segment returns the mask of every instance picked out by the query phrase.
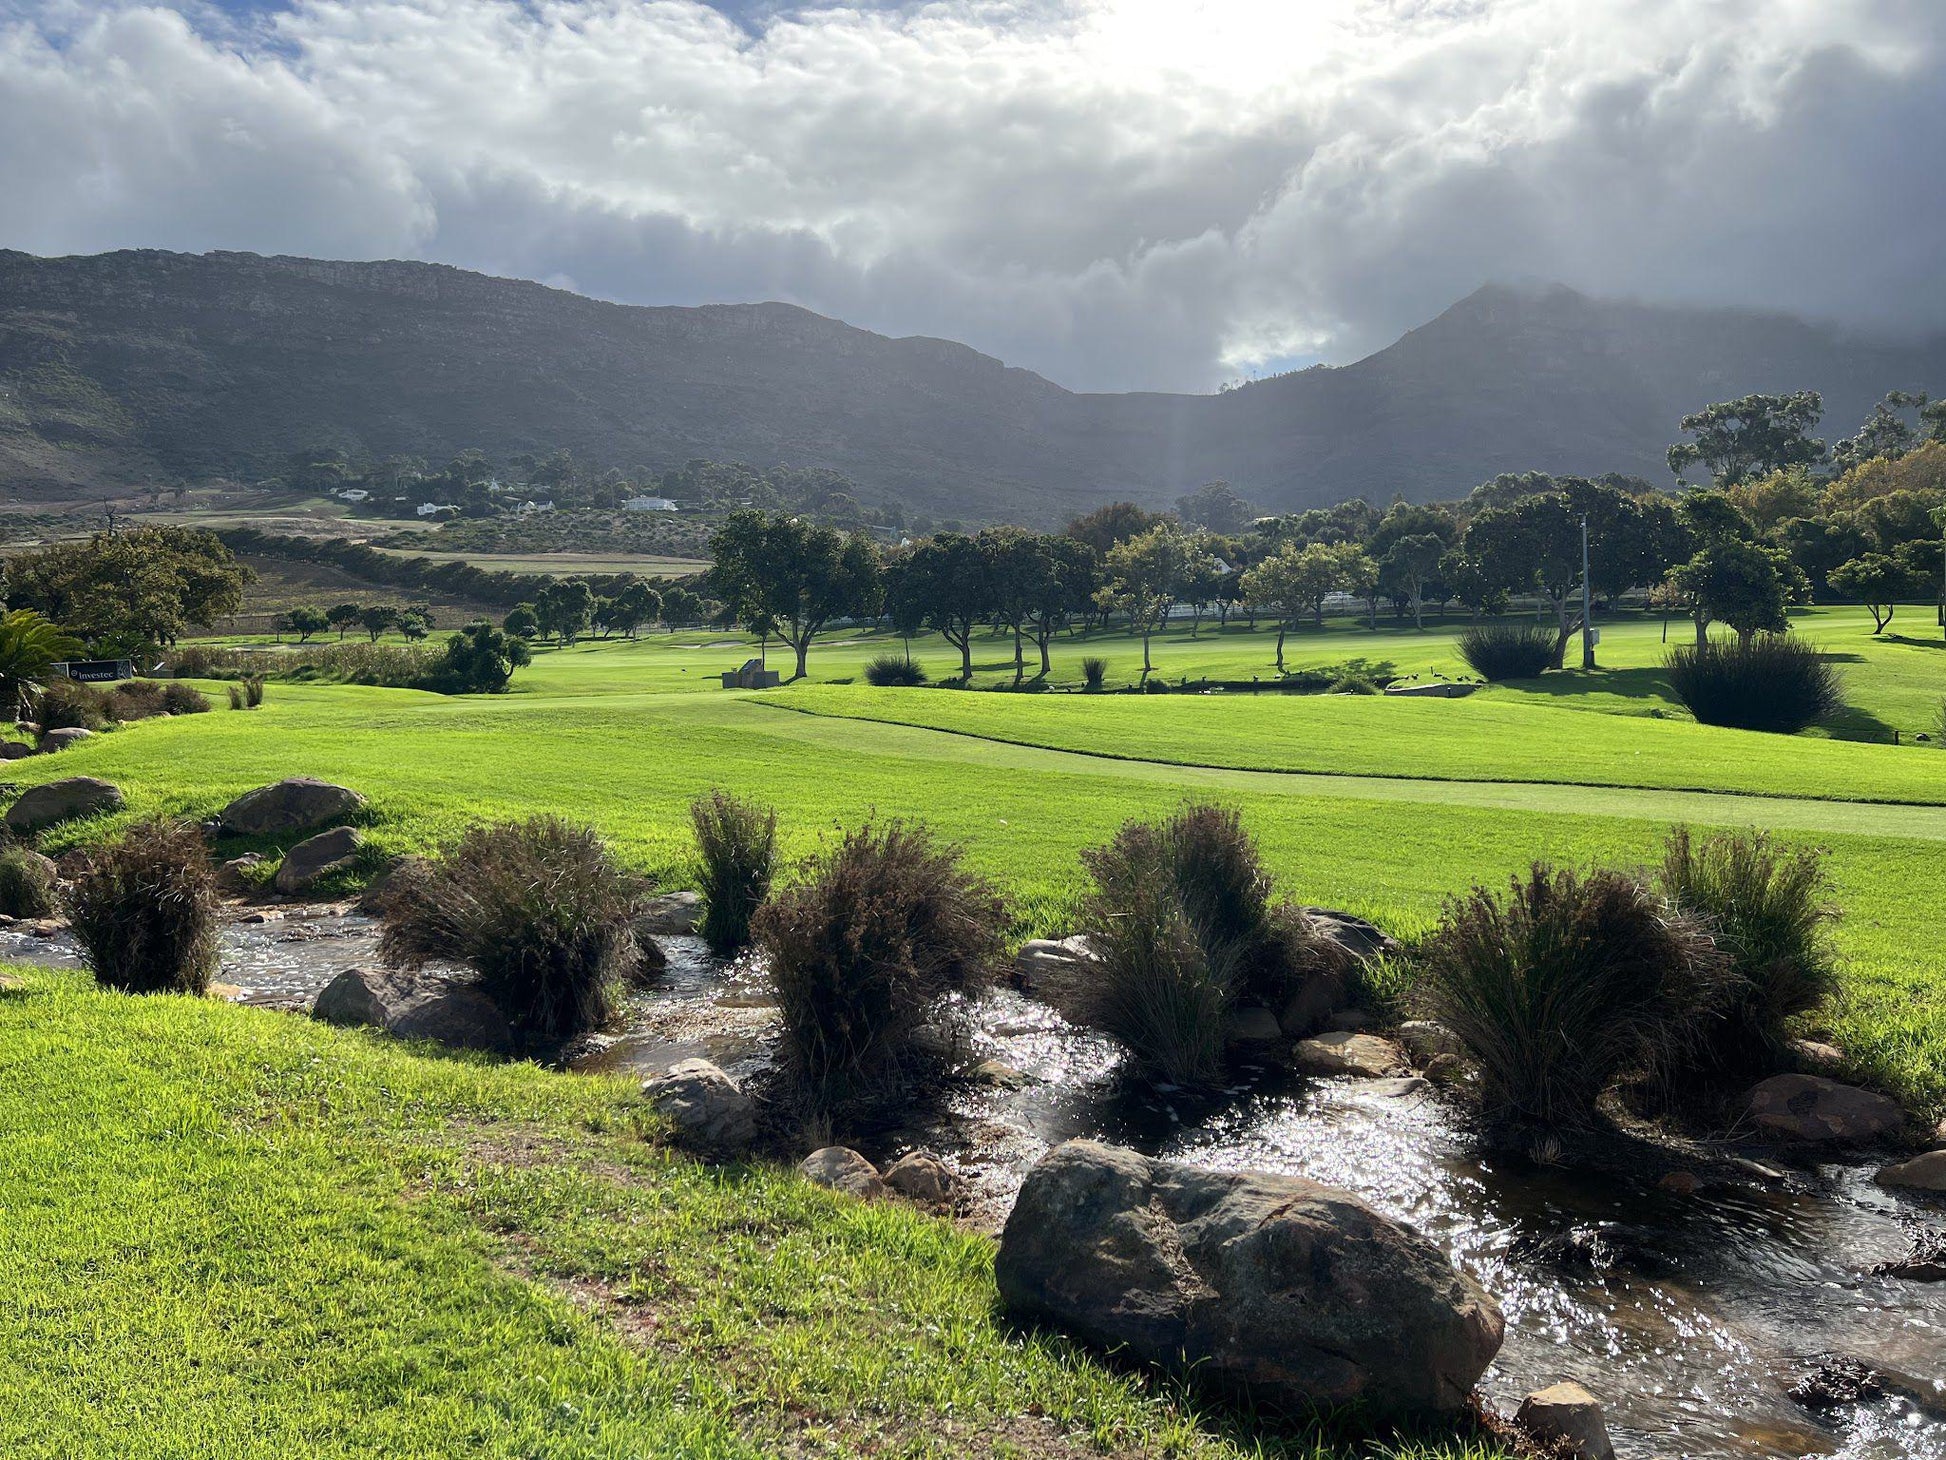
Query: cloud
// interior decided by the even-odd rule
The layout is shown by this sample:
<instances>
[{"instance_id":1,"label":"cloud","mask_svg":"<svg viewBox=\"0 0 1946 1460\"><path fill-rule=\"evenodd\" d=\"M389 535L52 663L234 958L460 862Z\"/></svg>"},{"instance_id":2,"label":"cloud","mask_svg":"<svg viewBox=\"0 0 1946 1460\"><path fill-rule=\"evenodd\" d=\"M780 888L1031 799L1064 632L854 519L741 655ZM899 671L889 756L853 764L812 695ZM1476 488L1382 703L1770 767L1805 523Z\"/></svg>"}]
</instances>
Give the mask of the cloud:
<instances>
[{"instance_id":1,"label":"cloud","mask_svg":"<svg viewBox=\"0 0 1946 1460\"><path fill-rule=\"evenodd\" d=\"M135 246L433 258L650 304L782 297L881 331L953 337L1081 389L1204 388L1250 367L1366 353L1489 279L1544 278L1599 294L1786 309L1882 330L1946 326L1946 280L1936 268L1946 205L1927 181L1927 146L1946 122L1946 9L1929 0L1212 0L948 0L928 4L712 8L687 0L315 0L268 12L0 2L0 243L46 253Z\"/></svg>"}]
</instances>

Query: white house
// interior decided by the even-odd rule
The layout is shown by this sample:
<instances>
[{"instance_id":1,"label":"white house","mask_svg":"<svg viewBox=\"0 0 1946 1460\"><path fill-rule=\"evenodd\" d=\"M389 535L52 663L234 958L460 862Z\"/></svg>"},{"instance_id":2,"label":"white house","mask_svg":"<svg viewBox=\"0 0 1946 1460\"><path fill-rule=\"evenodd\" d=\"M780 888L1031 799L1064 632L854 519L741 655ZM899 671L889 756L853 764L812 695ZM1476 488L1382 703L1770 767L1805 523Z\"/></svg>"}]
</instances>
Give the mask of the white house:
<instances>
[{"instance_id":1,"label":"white house","mask_svg":"<svg viewBox=\"0 0 1946 1460\"><path fill-rule=\"evenodd\" d=\"M644 495L628 499L623 503L625 510L640 512L673 512L678 510L677 504L674 500L659 496Z\"/></svg>"},{"instance_id":2,"label":"white house","mask_svg":"<svg viewBox=\"0 0 1946 1460\"><path fill-rule=\"evenodd\" d=\"M530 499L521 503L515 510L518 515L528 515L555 511L555 505L551 500L539 502Z\"/></svg>"},{"instance_id":3,"label":"white house","mask_svg":"<svg viewBox=\"0 0 1946 1460\"><path fill-rule=\"evenodd\" d=\"M444 513L456 513L460 510L455 504L438 504L431 502L423 502L416 509L416 513L419 517L427 518Z\"/></svg>"}]
</instances>

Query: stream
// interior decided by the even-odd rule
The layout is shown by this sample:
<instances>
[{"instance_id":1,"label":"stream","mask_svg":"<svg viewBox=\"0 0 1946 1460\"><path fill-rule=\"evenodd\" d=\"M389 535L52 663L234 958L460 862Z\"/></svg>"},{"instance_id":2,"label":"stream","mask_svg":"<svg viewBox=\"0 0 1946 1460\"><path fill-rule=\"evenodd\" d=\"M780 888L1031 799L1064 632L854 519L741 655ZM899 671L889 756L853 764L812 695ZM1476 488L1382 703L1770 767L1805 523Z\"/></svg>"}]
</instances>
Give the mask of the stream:
<instances>
[{"instance_id":1,"label":"stream","mask_svg":"<svg viewBox=\"0 0 1946 1460\"><path fill-rule=\"evenodd\" d=\"M1498 1298L1507 1318L1507 1341L1481 1388L1504 1411L1531 1389L1572 1377L1602 1398L1618 1454L1629 1457L1841 1456L1853 1460L1946 1460L1946 1286L1870 1275L1871 1266L1907 1252L1906 1221L1941 1222L1941 1210L1875 1186L1872 1163L1793 1168L1787 1183L1710 1184L1694 1195L1673 1195L1644 1180L1482 1155L1451 1108L1421 1081L1311 1080L1274 1070L1246 1071L1231 1089L1199 1097L1122 1080L1118 1048L1012 991L999 991L977 1008L974 1057L999 1061L1019 1077L960 1089L937 1113L886 1134L865 1152L879 1161L921 1147L947 1158L967 1180L972 1224L996 1231L1028 1166L1055 1142L1083 1135L1212 1166L1294 1173L1354 1192L1381 1211L1416 1225ZM742 1076L766 1064L776 1025L756 967L712 962L697 938L668 937L669 970L654 990L631 995L620 1030L591 1040L573 1067L644 1077L681 1058L703 1056ZM342 968L376 963L376 927L367 917L329 906L272 910L225 928L222 978L239 1002L298 1011ZM1828 1353L1914 1378L1927 1408L1896 1397L1816 1416L1787 1397L1788 1386ZM63 965L79 962L65 933L37 936L0 927L0 958Z\"/></svg>"}]
</instances>

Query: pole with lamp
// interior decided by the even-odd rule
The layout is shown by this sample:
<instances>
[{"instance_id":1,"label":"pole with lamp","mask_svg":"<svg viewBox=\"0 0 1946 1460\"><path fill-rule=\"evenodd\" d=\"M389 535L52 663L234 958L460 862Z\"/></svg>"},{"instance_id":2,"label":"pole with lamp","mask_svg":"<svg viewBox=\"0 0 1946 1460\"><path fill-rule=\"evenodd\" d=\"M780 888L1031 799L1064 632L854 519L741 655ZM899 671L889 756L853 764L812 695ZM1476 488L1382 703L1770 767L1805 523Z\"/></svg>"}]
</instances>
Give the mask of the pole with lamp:
<instances>
[{"instance_id":1,"label":"pole with lamp","mask_svg":"<svg viewBox=\"0 0 1946 1460\"><path fill-rule=\"evenodd\" d=\"M1582 630L1582 667L1586 672L1597 668L1595 654L1596 635L1592 625L1591 602L1591 591L1589 579L1589 554L1587 517L1584 513L1580 520L1582 562L1581 566Z\"/></svg>"}]
</instances>

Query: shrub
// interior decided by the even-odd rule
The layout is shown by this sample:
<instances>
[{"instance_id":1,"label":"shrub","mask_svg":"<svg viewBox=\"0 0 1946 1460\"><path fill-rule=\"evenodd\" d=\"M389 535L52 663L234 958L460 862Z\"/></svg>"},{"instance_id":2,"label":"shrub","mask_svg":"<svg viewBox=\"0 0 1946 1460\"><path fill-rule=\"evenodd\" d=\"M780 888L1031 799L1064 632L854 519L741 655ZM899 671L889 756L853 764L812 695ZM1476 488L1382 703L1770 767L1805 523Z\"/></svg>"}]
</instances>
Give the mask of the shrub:
<instances>
[{"instance_id":1,"label":"shrub","mask_svg":"<svg viewBox=\"0 0 1946 1460\"><path fill-rule=\"evenodd\" d=\"M1089 655L1082 660L1082 667L1086 690L1099 692L1103 687L1108 669L1108 663L1104 658Z\"/></svg>"},{"instance_id":2,"label":"shrub","mask_svg":"<svg viewBox=\"0 0 1946 1460\"><path fill-rule=\"evenodd\" d=\"M116 683L107 694L105 708L110 717L118 721L134 721L159 716L166 713L163 685L157 681L141 679L131 679Z\"/></svg>"},{"instance_id":3,"label":"shrub","mask_svg":"<svg viewBox=\"0 0 1946 1460\"><path fill-rule=\"evenodd\" d=\"M1458 640L1459 651L1473 670L1488 682L1535 678L1554 665L1558 642L1556 632L1535 624L1491 624L1472 626L1463 631Z\"/></svg>"},{"instance_id":4,"label":"shrub","mask_svg":"<svg viewBox=\"0 0 1946 1460\"><path fill-rule=\"evenodd\" d=\"M8 917L37 919L51 916L57 909L55 880L46 859L25 847L9 844L0 848L0 913Z\"/></svg>"},{"instance_id":5,"label":"shrub","mask_svg":"<svg viewBox=\"0 0 1946 1460\"><path fill-rule=\"evenodd\" d=\"M704 898L704 915L698 930L713 951L721 957L738 951L750 943L752 917L769 892L775 868L776 813L772 809L744 801L718 789L692 803L690 808L700 859L698 878Z\"/></svg>"},{"instance_id":6,"label":"shrub","mask_svg":"<svg viewBox=\"0 0 1946 1460\"><path fill-rule=\"evenodd\" d=\"M989 885L963 867L956 849L938 845L921 825L894 822L855 829L815 865L805 881L775 895L759 910L754 926L784 1023L783 1066L810 1107L827 1113L875 1104L899 1095L940 1061L939 1043L920 1037L928 1022L951 1023L951 1001L976 995L989 987L1004 950L1005 907Z\"/></svg>"},{"instance_id":7,"label":"shrub","mask_svg":"<svg viewBox=\"0 0 1946 1460\"><path fill-rule=\"evenodd\" d=\"M1361 674L1353 673L1346 673L1332 682L1328 687L1327 693L1338 694L1375 695L1380 693L1380 688L1373 680Z\"/></svg>"},{"instance_id":8,"label":"shrub","mask_svg":"<svg viewBox=\"0 0 1946 1460\"><path fill-rule=\"evenodd\" d=\"M1536 864L1526 878L1515 878L1504 901L1481 887L1449 904L1440 927L1423 943L1420 997L1429 1015L1453 1030L1479 1068L1482 1110L1503 1130L1572 1129L1587 1125L1599 1095L1626 1072L1669 1070L1692 1048L1700 1025L1728 977L1727 962L1700 922L1671 908L1636 879L1606 869L1583 875Z\"/></svg>"},{"instance_id":9,"label":"shrub","mask_svg":"<svg viewBox=\"0 0 1946 1460\"><path fill-rule=\"evenodd\" d=\"M49 681L36 700L35 715L42 732L63 728L103 729L109 719L106 695L88 684L62 678Z\"/></svg>"},{"instance_id":10,"label":"shrub","mask_svg":"<svg viewBox=\"0 0 1946 1460\"><path fill-rule=\"evenodd\" d=\"M432 858L404 863L392 877L381 903L380 955L395 966L416 969L436 960L463 963L478 972L482 989L504 1013L518 1038L529 1048L546 1047L599 1026L611 1015L615 986L639 956L630 921L640 884L617 867L596 834L551 815L525 821L475 827L445 843Z\"/></svg>"},{"instance_id":11,"label":"shrub","mask_svg":"<svg viewBox=\"0 0 1946 1460\"><path fill-rule=\"evenodd\" d=\"M263 675L250 675L244 679L242 688L244 708L253 709L260 707L264 700L265 680Z\"/></svg>"},{"instance_id":12,"label":"shrub","mask_svg":"<svg viewBox=\"0 0 1946 1460\"><path fill-rule=\"evenodd\" d=\"M1278 1009L1303 981L1338 963L1335 947L1317 934L1299 911L1273 902L1273 883L1235 809L1190 804L1160 823L1127 822L1107 845L1083 854L1095 886L1082 903L1080 922L1100 960L1097 976L1084 997L1084 1017L1125 1044L1140 1066L1178 1084L1208 1083L1220 1073L1224 1019L1239 997L1249 996Z\"/></svg>"},{"instance_id":13,"label":"shrub","mask_svg":"<svg viewBox=\"0 0 1946 1460\"><path fill-rule=\"evenodd\" d=\"M1820 1006L1837 991L1837 959L1828 929L1836 913L1826 899L1828 887L1821 855L1814 850L1780 848L1765 831L1715 833L1698 840L1684 827L1669 836L1660 873L1660 888L1670 903L1704 921L1730 959L1734 980L1725 990L1721 1020L1709 1028L1707 1053L1719 1068L1742 1071L1774 1064L1789 1035L1789 1021Z\"/></svg>"},{"instance_id":14,"label":"shrub","mask_svg":"<svg viewBox=\"0 0 1946 1460\"><path fill-rule=\"evenodd\" d=\"M130 992L179 992L199 994L206 991L218 964L219 902L213 868L200 833L187 823L160 821L133 826L117 843L94 855L67 894L68 918L85 960L100 984Z\"/></svg>"},{"instance_id":15,"label":"shrub","mask_svg":"<svg viewBox=\"0 0 1946 1460\"><path fill-rule=\"evenodd\" d=\"M922 666L899 653L885 652L874 657L866 666L864 673L868 682L874 686L887 687L901 686L912 687L927 683L928 675Z\"/></svg>"},{"instance_id":16,"label":"shrub","mask_svg":"<svg viewBox=\"0 0 1946 1460\"><path fill-rule=\"evenodd\" d=\"M1811 646L1788 634L1759 634L1746 641L1679 646L1667 656L1666 666L1673 692L1696 719L1705 724L1792 734L1829 718L1844 706L1842 679L1836 670Z\"/></svg>"},{"instance_id":17,"label":"shrub","mask_svg":"<svg viewBox=\"0 0 1946 1460\"><path fill-rule=\"evenodd\" d=\"M178 682L169 682L163 686L163 708L166 713L173 715L201 713L209 711L211 707L209 700L192 686Z\"/></svg>"},{"instance_id":18,"label":"shrub","mask_svg":"<svg viewBox=\"0 0 1946 1460\"><path fill-rule=\"evenodd\" d=\"M245 708L244 692L239 685L232 684L227 687L227 694L228 702L230 710L241 710Z\"/></svg>"}]
</instances>

